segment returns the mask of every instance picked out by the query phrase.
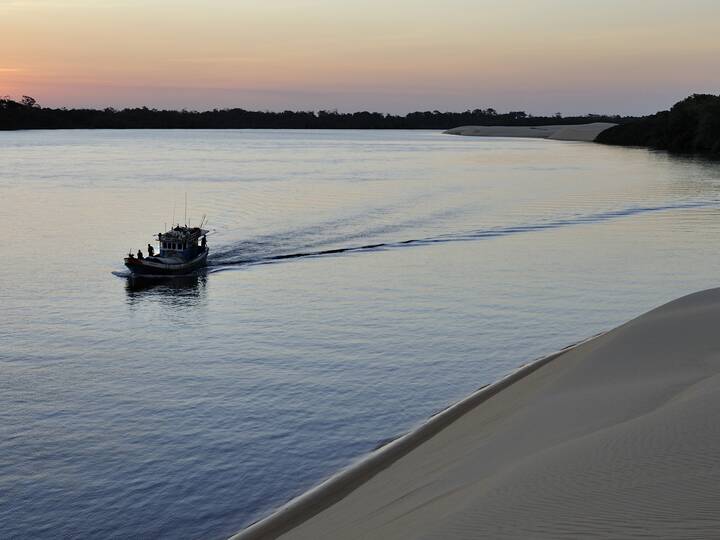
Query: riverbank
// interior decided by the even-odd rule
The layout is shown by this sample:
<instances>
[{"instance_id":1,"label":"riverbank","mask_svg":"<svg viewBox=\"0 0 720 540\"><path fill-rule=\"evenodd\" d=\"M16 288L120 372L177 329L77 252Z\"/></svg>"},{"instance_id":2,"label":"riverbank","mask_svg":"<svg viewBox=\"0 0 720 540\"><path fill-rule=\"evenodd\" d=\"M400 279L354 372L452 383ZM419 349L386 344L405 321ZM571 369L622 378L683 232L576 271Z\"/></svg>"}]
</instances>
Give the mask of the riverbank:
<instances>
[{"instance_id":1,"label":"riverbank","mask_svg":"<svg viewBox=\"0 0 720 540\"><path fill-rule=\"evenodd\" d=\"M511 376L473 395L433 418L421 428L391 444L242 533L235 539L264 538L466 538L470 537L507 538L608 537L711 538L720 523L720 497L715 489L720 476L715 457L720 449L720 371L720 289L711 289L675 300L598 337L528 365Z\"/></svg>"},{"instance_id":2,"label":"riverbank","mask_svg":"<svg viewBox=\"0 0 720 540\"><path fill-rule=\"evenodd\" d=\"M445 134L468 136L497 137L509 137L542 138L560 140L593 142L599 134L618 124L606 122L595 122L586 124L566 125L511 126L490 126L472 125L462 126L446 130Z\"/></svg>"},{"instance_id":3,"label":"riverbank","mask_svg":"<svg viewBox=\"0 0 720 540\"><path fill-rule=\"evenodd\" d=\"M604 144L624 146L636 146L668 151L673 153L706 155L715 159L720 158L720 95L695 94L671 106L669 111L662 111L615 127L607 130L597 137L597 141Z\"/></svg>"}]
</instances>

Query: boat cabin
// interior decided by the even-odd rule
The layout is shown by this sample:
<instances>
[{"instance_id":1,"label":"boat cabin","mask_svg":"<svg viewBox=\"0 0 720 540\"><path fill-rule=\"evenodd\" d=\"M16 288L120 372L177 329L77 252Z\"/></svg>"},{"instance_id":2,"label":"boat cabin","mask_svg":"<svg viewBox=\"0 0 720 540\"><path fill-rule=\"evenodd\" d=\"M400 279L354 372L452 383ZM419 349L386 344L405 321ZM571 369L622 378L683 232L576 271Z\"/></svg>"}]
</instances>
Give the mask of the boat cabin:
<instances>
[{"instance_id":1,"label":"boat cabin","mask_svg":"<svg viewBox=\"0 0 720 540\"><path fill-rule=\"evenodd\" d=\"M186 227L177 226L164 233L158 233L157 238L160 248L158 257L174 257L191 258L205 249L204 238L209 231L198 227Z\"/></svg>"}]
</instances>

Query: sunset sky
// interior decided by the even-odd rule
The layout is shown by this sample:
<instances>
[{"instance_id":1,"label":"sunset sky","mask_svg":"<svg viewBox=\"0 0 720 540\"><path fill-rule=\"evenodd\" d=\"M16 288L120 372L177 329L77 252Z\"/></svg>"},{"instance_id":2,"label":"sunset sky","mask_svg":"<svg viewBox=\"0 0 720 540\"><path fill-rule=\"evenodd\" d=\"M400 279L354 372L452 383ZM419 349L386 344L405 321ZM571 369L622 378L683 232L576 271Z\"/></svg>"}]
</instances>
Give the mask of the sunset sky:
<instances>
[{"instance_id":1,"label":"sunset sky","mask_svg":"<svg viewBox=\"0 0 720 540\"><path fill-rule=\"evenodd\" d=\"M693 92L720 93L720 3L716 0L657 1L649 0L445 0L441 2L405 0L0 0L0 95L31 95L47 106L143 106L202 109L237 106L249 109L306 109L373 110L398 113L414 110L459 110L490 107L541 113L649 113L665 107Z\"/></svg>"}]
</instances>

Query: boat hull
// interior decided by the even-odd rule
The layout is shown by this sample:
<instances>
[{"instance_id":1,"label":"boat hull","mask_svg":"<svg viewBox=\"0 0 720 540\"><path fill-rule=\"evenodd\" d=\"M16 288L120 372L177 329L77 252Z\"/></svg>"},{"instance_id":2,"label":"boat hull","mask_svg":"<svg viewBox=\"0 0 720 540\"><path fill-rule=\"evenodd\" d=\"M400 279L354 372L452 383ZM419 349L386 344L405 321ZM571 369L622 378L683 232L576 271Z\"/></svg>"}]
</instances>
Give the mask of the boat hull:
<instances>
[{"instance_id":1,"label":"boat hull","mask_svg":"<svg viewBox=\"0 0 720 540\"><path fill-rule=\"evenodd\" d=\"M163 263L150 257L142 259L132 258L125 258L125 265L134 276L157 276L161 277L190 275L194 273L198 270L205 267L207 263L208 249L206 248L202 253L187 262L172 264Z\"/></svg>"}]
</instances>

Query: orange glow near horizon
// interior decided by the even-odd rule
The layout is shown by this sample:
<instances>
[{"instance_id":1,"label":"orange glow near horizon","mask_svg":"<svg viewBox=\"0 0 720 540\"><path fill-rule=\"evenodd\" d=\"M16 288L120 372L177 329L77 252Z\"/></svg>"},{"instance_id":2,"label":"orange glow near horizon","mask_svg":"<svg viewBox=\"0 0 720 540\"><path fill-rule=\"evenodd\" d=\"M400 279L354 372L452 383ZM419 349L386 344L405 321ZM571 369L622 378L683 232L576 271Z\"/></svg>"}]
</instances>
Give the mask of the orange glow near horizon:
<instances>
[{"instance_id":1,"label":"orange glow near horizon","mask_svg":"<svg viewBox=\"0 0 720 540\"><path fill-rule=\"evenodd\" d=\"M716 69L720 43L714 32L720 9L714 1L631 3L616 0L597 3L583 0L497 1L449 0L441 5L405 0L395 2L314 0L243 1L217 0L201 3L184 0L8 0L0 4L0 95L32 95L44 104L56 106L142 106L199 108L238 106L246 108L372 110L399 112L420 109L454 110L481 107L535 111L649 113L693 92L719 92L720 72Z\"/></svg>"}]
</instances>

